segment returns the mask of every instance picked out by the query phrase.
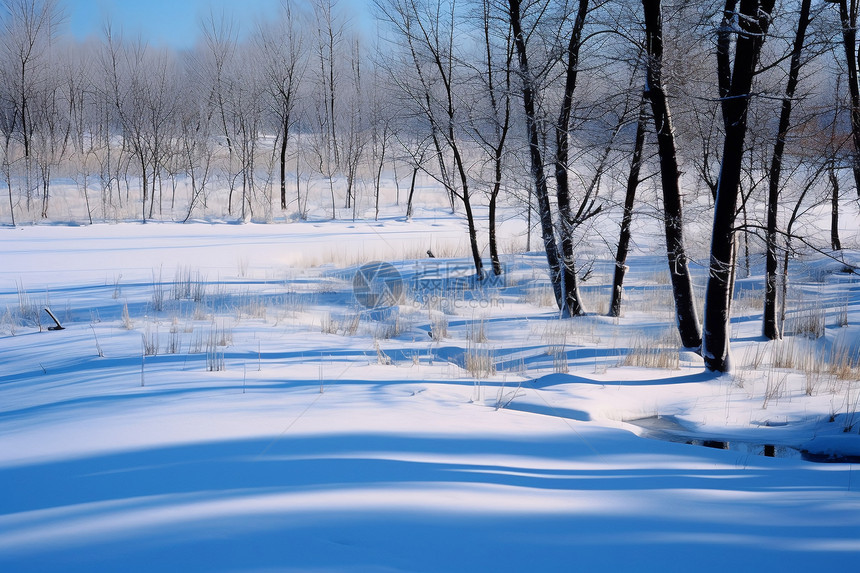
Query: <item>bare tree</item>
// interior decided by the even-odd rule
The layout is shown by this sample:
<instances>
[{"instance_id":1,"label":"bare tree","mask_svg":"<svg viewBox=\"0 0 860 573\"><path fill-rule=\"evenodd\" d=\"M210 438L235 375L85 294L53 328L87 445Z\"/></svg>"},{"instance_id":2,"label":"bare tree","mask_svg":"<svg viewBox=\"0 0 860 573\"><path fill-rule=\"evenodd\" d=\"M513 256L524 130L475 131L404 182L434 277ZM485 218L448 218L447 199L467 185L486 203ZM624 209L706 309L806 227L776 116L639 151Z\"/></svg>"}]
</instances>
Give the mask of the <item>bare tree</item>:
<instances>
[{"instance_id":1,"label":"bare tree","mask_svg":"<svg viewBox=\"0 0 860 573\"><path fill-rule=\"evenodd\" d=\"M586 312L580 295L574 249L575 242L574 233L583 224L600 213L602 206L595 202L602 167L598 167L590 183L583 185L582 193L574 200L570 182L570 147L574 98L580 71L580 53L587 37L584 33L587 18L591 9L588 0L575 1L576 8L569 15L567 2L560 7L562 11L556 20L564 24L572 20L570 31L559 25L553 41L560 42L558 58L551 57L540 73L535 73L530 66L528 39L540 26L552 3L535 3L531 5L533 24L530 32L525 31L523 25L524 15L522 2L510 0L507 4L518 60L536 198L552 284L562 316L577 316ZM539 95L536 88L542 81L549 84L553 75L557 75L562 83L558 115L555 121L539 117L537 104ZM544 170L540 128L542 124L548 125L554 144L552 158L559 223L554 223L546 176ZM598 162L605 164L606 152Z\"/></svg>"},{"instance_id":2,"label":"bare tree","mask_svg":"<svg viewBox=\"0 0 860 573\"><path fill-rule=\"evenodd\" d=\"M509 19L502 19L494 12L492 0L480 0L479 7L480 42L483 48L481 67L475 69L479 94L485 105L477 106L480 111L471 115L471 125L473 137L486 156L486 163L490 166L491 174L488 183L488 239L491 262L494 275L500 276L502 272L498 246L497 226L498 201L502 189L505 172L505 156L512 120L512 70L514 47Z\"/></svg>"},{"instance_id":3,"label":"bare tree","mask_svg":"<svg viewBox=\"0 0 860 573\"><path fill-rule=\"evenodd\" d=\"M344 89L345 93L342 117L345 127L339 140L341 147L339 154L340 159L346 178L345 201L345 208L352 208L354 220L357 213L357 184L358 170L368 142L367 125L370 112L366 99L367 93L363 73L363 51L360 39L356 36L352 38L349 62L350 68L348 89Z\"/></svg>"},{"instance_id":4,"label":"bare tree","mask_svg":"<svg viewBox=\"0 0 860 573\"><path fill-rule=\"evenodd\" d=\"M566 298L562 284L562 263L556 240L543 157L536 101L537 97L535 82L529 61L527 37L523 30L521 4L520 0L509 0L509 14L518 60L522 95L526 122L531 171L544 244L549 267L550 277L557 303L563 314L567 309Z\"/></svg>"},{"instance_id":5,"label":"bare tree","mask_svg":"<svg viewBox=\"0 0 860 573\"><path fill-rule=\"evenodd\" d=\"M12 172L15 159L15 148L13 144L13 137L16 132L19 119L18 108L15 104L14 94L9 89L12 82L8 79L9 70L4 66L0 68L0 137L2 137L2 161L0 165L7 188L8 194L8 201L12 226L15 227L15 202L13 193Z\"/></svg>"},{"instance_id":6,"label":"bare tree","mask_svg":"<svg viewBox=\"0 0 860 573\"><path fill-rule=\"evenodd\" d=\"M803 61L802 57L806 35L806 31L810 21L811 0L802 0L791 54L790 65L780 114L778 130L769 170L766 234L766 268L763 325L763 335L770 340L781 338L781 331L777 315L777 270L778 265L777 254L778 237L777 232L777 218L780 190L780 178L786 141L791 123L792 107Z\"/></svg>"},{"instance_id":7,"label":"bare tree","mask_svg":"<svg viewBox=\"0 0 860 573\"><path fill-rule=\"evenodd\" d=\"M147 46L139 41L129 45L122 42L122 38L115 39L109 26L106 30L106 43L102 61L109 84L109 93L119 119L123 148L129 150L129 159L133 158L140 170L141 186L141 218L144 223L147 219L147 206L151 167L151 148L148 141L148 124L145 110L147 97L146 80L142 76Z\"/></svg>"},{"instance_id":8,"label":"bare tree","mask_svg":"<svg viewBox=\"0 0 860 573\"><path fill-rule=\"evenodd\" d=\"M41 204L40 215L43 219L48 217L52 168L59 166L65 157L68 148L71 125L68 105L69 97L64 91L68 86L62 86L62 71L57 62L49 61L47 65L47 73L30 97L30 125L32 129L30 137L31 156L38 170L38 179L41 190Z\"/></svg>"},{"instance_id":9,"label":"bare tree","mask_svg":"<svg viewBox=\"0 0 860 573\"><path fill-rule=\"evenodd\" d=\"M415 69L417 85L408 85L402 81L397 81L398 87L407 93L412 103L418 108L429 126L440 167L438 178L451 195L459 199L465 211L471 253L477 280L483 280L485 275L477 239L477 230L472 205L470 172L460 130L466 123L463 117L466 98L461 92L467 72L460 63L458 42L460 33L457 18L457 2L452 0L377 0L376 4L381 14L391 25L402 42L401 47ZM453 177L448 176L449 167L453 173Z\"/></svg>"},{"instance_id":10,"label":"bare tree","mask_svg":"<svg viewBox=\"0 0 860 573\"><path fill-rule=\"evenodd\" d=\"M662 63L663 57L662 13L660 0L643 0L646 40L646 49L648 54L646 92L651 105L657 136L663 197L663 215L668 263L675 302L677 325L683 346L698 349L701 345L701 330L695 307L695 301L684 241L682 203L679 181L680 177L672 119L664 85Z\"/></svg>"},{"instance_id":11,"label":"bare tree","mask_svg":"<svg viewBox=\"0 0 860 573\"><path fill-rule=\"evenodd\" d=\"M159 215L162 211L163 187L163 174L167 167L173 148L172 142L178 134L175 128L177 124L177 107L180 89L177 79L176 64L172 52L164 49L151 51L145 65L144 97L147 138L147 143L150 148L149 154L152 162L152 175L149 212L149 218L153 217L156 193L159 197Z\"/></svg>"},{"instance_id":12,"label":"bare tree","mask_svg":"<svg viewBox=\"0 0 860 573\"><path fill-rule=\"evenodd\" d=\"M314 0L312 7L313 11L313 20L316 24L314 31L314 57L316 64L311 68L316 70L314 75L315 91L314 97L315 105L315 153L318 172L328 179L328 184L332 202L332 219L337 217L334 187L334 178L340 167L338 132L338 96L341 79L340 62L344 32L344 25L336 11L338 0Z\"/></svg>"},{"instance_id":13,"label":"bare tree","mask_svg":"<svg viewBox=\"0 0 860 573\"><path fill-rule=\"evenodd\" d=\"M203 47L199 50L197 64L199 81L205 82L209 90L208 103L218 119L219 130L227 149L227 168L226 179L229 185L228 206L228 213L232 215L237 168L233 137L231 131L229 110L231 91L234 87L231 80L230 74L235 63L238 40L236 27L233 19L221 12L220 16L211 11L201 22L201 28L203 35Z\"/></svg>"},{"instance_id":14,"label":"bare tree","mask_svg":"<svg viewBox=\"0 0 860 573\"><path fill-rule=\"evenodd\" d=\"M49 73L48 66L51 55L51 45L62 15L55 0L2 0L3 18L3 57L12 64L14 71L6 78L12 85L10 91L13 98L12 102L16 109L17 121L13 123L18 126L22 144L25 174L25 189L28 211L32 201L31 173L32 169L32 146L36 120L32 101L43 80L48 79Z\"/></svg>"},{"instance_id":15,"label":"bare tree","mask_svg":"<svg viewBox=\"0 0 860 573\"><path fill-rule=\"evenodd\" d=\"M69 118L71 133L71 145L81 171L78 177L78 183L86 203L88 220L92 225L94 208L90 205L89 194L89 180L97 171L99 163L98 158L102 139L98 131L104 124L98 119L98 93L93 81L94 72L93 59L94 51L88 46L77 46L70 50L63 75L67 87ZM103 201L102 206L102 217L105 218L105 205Z\"/></svg>"},{"instance_id":16,"label":"bare tree","mask_svg":"<svg viewBox=\"0 0 860 573\"><path fill-rule=\"evenodd\" d=\"M726 0L726 23L736 36L730 76L725 63L730 54L720 50L720 86L723 117L726 130L722 158L722 164L715 203L708 282L706 293L702 350L706 368L711 371L724 372L730 370L729 329L731 300L736 259L735 242L735 226L749 102L752 96L752 85L760 54L770 23L775 0L740 0L739 11L735 12L736 0Z\"/></svg>"},{"instance_id":17,"label":"bare tree","mask_svg":"<svg viewBox=\"0 0 860 573\"><path fill-rule=\"evenodd\" d=\"M640 176L646 132L646 123L648 118L646 108L646 96L643 89L642 99L640 103L633 148L630 162L630 166L626 182L622 219L620 227L619 238L615 255L615 263L612 289L609 312L609 316L620 317L621 313L624 278L628 269L627 264L627 257L629 252L634 203L637 189L640 183Z\"/></svg>"},{"instance_id":18,"label":"bare tree","mask_svg":"<svg viewBox=\"0 0 860 573\"><path fill-rule=\"evenodd\" d=\"M850 113L854 151L852 158L852 167L857 195L860 197L860 80L858 80L857 39L858 0L826 0L834 3L838 3L841 23L845 61L847 73L846 78L850 95L851 109Z\"/></svg>"},{"instance_id":19,"label":"bare tree","mask_svg":"<svg viewBox=\"0 0 860 573\"><path fill-rule=\"evenodd\" d=\"M281 0L279 18L272 24L261 26L257 36L261 51L266 84L272 110L278 122L280 181L280 210L287 210L287 152L291 130L296 121L295 111L299 88L307 63L305 59L305 41L292 0Z\"/></svg>"},{"instance_id":20,"label":"bare tree","mask_svg":"<svg viewBox=\"0 0 860 573\"><path fill-rule=\"evenodd\" d=\"M191 193L184 222L189 220L196 206L200 204L205 208L207 204L207 185L212 169L212 160L214 152L210 134L212 116L207 108L201 103L207 101L201 97L200 86L196 86L183 92L178 114L181 132L181 148L180 152L185 171L191 183Z\"/></svg>"},{"instance_id":21,"label":"bare tree","mask_svg":"<svg viewBox=\"0 0 860 573\"><path fill-rule=\"evenodd\" d=\"M375 60L372 64L369 91L369 108L368 113L370 120L370 150L369 157L372 170L374 174L374 219L378 220L380 212L381 183L383 170L386 162L391 154L391 148L395 134L396 116L390 112L396 104L391 96L393 90L382 67L382 43L377 41L374 45ZM396 161L392 156L391 161L394 168L394 181L397 186ZM399 191L397 199L399 202Z\"/></svg>"}]
</instances>

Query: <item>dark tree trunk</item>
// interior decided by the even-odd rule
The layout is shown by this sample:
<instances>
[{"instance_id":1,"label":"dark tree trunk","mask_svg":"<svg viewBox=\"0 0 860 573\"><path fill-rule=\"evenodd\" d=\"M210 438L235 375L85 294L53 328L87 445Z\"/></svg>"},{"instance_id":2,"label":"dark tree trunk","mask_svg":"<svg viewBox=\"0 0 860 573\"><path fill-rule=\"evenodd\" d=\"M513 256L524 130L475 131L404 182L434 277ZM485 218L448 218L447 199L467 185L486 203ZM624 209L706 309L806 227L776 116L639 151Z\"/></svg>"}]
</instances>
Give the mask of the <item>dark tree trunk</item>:
<instances>
[{"instance_id":1,"label":"dark tree trunk","mask_svg":"<svg viewBox=\"0 0 860 573\"><path fill-rule=\"evenodd\" d=\"M704 332L702 350L706 368L711 371L726 372L731 368L729 345L729 327L733 270L736 263L734 246L735 236L735 224L749 103L753 77L760 52L770 21L774 0L741 0L738 22L739 29L731 78L731 84L723 102L724 123L726 130L721 168L714 210L709 275L706 292Z\"/></svg>"},{"instance_id":2,"label":"dark tree trunk","mask_svg":"<svg viewBox=\"0 0 860 573\"><path fill-rule=\"evenodd\" d=\"M380 209L379 203L380 197L381 176L384 164L385 157L388 126L386 125L383 131L380 154L375 180L375 220L378 220ZM396 171L395 173L395 182L396 180Z\"/></svg>"},{"instance_id":3,"label":"dark tree trunk","mask_svg":"<svg viewBox=\"0 0 860 573\"><path fill-rule=\"evenodd\" d=\"M142 180L142 219L143 223L146 223L147 217L146 209L147 205L146 206L148 195L148 183L146 165L145 160L141 156Z\"/></svg>"},{"instance_id":4,"label":"dark tree trunk","mask_svg":"<svg viewBox=\"0 0 860 573\"><path fill-rule=\"evenodd\" d=\"M305 220L306 218L305 210L302 203L301 196L301 191L300 160L300 155L297 151L296 156L296 192L298 211L300 220ZM305 202L307 202L307 198Z\"/></svg>"},{"instance_id":5,"label":"dark tree trunk","mask_svg":"<svg viewBox=\"0 0 860 573\"><path fill-rule=\"evenodd\" d=\"M11 223L14 228L16 226L14 210L14 205L12 192L11 181L10 179L7 179L9 204L10 205Z\"/></svg>"},{"instance_id":6,"label":"dark tree trunk","mask_svg":"<svg viewBox=\"0 0 860 573\"><path fill-rule=\"evenodd\" d=\"M471 252L476 273L475 277L479 281L484 280L485 276L483 268L483 264L477 242L477 232L475 224L474 217L468 196L466 196L463 202L467 221Z\"/></svg>"},{"instance_id":7,"label":"dark tree trunk","mask_svg":"<svg viewBox=\"0 0 860 573\"><path fill-rule=\"evenodd\" d=\"M727 115L725 111L725 106L728 101L727 97L732 84L731 54L732 38L735 28L733 23L738 0L726 0L724 8L722 21L717 33L716 56L717 66L718 91L723 111L724 127L727 120ZM712 190L713 198L716 199L716 186Z\"/></svg>"},{"instance_id":8,"label":"dark tree trunk","mask_svg":"<svg viewBox=\"0 0 860 573\"><path fill-rule=\"evenodd\" d=\"M43 178L42 185L43 189L42 195L42 199L41 218L46 219L48 215L49 196L49 178L46 174Z\"/></svg>"},{"instance_id":9,"label":"dark tree trunk","mask_svg":"<svg viewBox=\"0 0 860 573\"><path fill-rule=\"evenodd\" d=\"M848 0L839 0L839 5L844 51L846 60L847 78L851 102L851 114L852 134L854 146L854 152L852 156L852 169L855 181L856 191L860 198L860 85L858 85L858 75L856 50L857 0Z\"/></svg>"},{"instance_id":10,"label":"dark tree trunk","mask_svg":"<svg viewBox=\"0 0 860 573\"><path fill-rule=\"evenodd\" d=\"M480 249L477 243L477 233L472 208L467 176L464 164L458 148L454 142L453 127L449 127L449 132L452 150L457 168L459 173L461 186L461 193L460 198L464 206L464 209L467 220L470 247L475 268L475 276L478 281L484 280L485 276L483 268L483 263L480 254Z\"/></svg>"},{"instance_id":11,"label":"dark tree trunk","mask_svg":"<svg viewBox=\"0 0 860 573\"><path fill-rule=\"evenodd\" d=\"M555 128L556 142L556 151L554 161L554 171L556 182L556 190L560 221L559 232L562 251L562 287L567 314L574 316L584 314L585 310L579 293L575 262L573 233L575 225L572 213L568 171L570 118L571 114L573 97L577 81L582 33L588 8L588 0L579 0L579 5L568 45L565 85L560 112Z\"/></svg>"},{"instance_id":12,"label":"dark tree trunk","mask_svg":"<svg viewBox=\"0 0 860 573\"><path fill-rule=\"evenodd\" d=\"M833 164L828 169L828 173L832 191L831 198L831 248L837 251L842 250L838 227L839 223L839 188L838 179Z\"/></svg>"},{"instance_id":13,"label":"dark tree trunk","mask_svg":"<svg viewBox=\"0 0 860 573\"><path fill-rule=\"evenodd\" d=\"M489 229L489 245L492 268L494 276L501 276L502 271L497 244L496 222L497 192L491 195L489 203L488 223Z\"/></svg>"},{"instance_id":14,"label":"dark tree trunk","mask_svg":"<svg viewBox=\"0 0 860 573\"><path fill-rule=\"evenodd\" d=\"M280 205L283 212L287 207L286 182L286 159L289 131L289 117L287 116L284 120L282 128L280 154Z\"/></svg>"},{"instance_id":15,"label":"dark tree trunk","mask_svg":"<svg viewBox=\"0 0 860 573\"><path fill-rule=\"evenodd\" d=\"M623 289L623 283L627 268L626 262L630 244L633 207L639 182L645 136L645 126L647 119L644 91L640 107L630 168L627 181L623 216L620 229L618 245L615 258L615 267L611 300L610 305L609 316L620 317L621 313Z\"/></svg>"},{"instance_id":16,"label":"dark tree trunk","mask_svg":"<svg viewBox=\"0 0 860 573\"><path fill-rule=\"evenodd\" d=\"M419 166L416 164L413 168L413 172L411 178L410 187L407 199L407 203L406 216L407 219L411 218L413 214L413 198L415 190L416 180L417 174L419 170Z\"/></svg>"},{"instance_id":17,"label":"dark tree trunk","mask_svg":"<svg viewBox=\"0 0 860 573\"><path fill-rule=\"evenodd\" d=\"M496 228L497 202L502 185L503 167L505 144L509 130L511 117L511 80L513 52L510 35L507 36L506 53L506 63L504 71L503 112L500 112L493 71L493 52L491 48L490 26L492 14L492 6L490 0L484 0L482 5L484 42L487 66L486 71L488 93L495 123L495 140L490 146L494 168L494 178L489 198L488 229L489 248L493 274L501 277L502 269L499 257Z\"/></svg>"},{"instance_id":18,"label":"dark tree trunk","mask_svg":"<svg viewBox=\"0 0 860 573\"><path fill-rule=\"evenodd\" d=\"M676 319L682 345L688 348L699 348L701 344L701 330L696 310L692 282L688 267L683 235L683 219L678 167L674 134L667 99L662 80L662 62L663 50L661 5L660 0L643 0L646 36L646 47L648 56L646 93L650 100L657 136L663 196L664 222L668 263L676 310Z\"/></svg>"},{"instance_id":19,"label":"dark tree trunk","mask_svg":"<svg viewBox=\"0 0 860 573\"><path fill-rule=\"evenodd\" d=\"M527 126L532 177L535 185L535 194L551 282L557 303L564 317L567 310L561 286L561 263L555 236L543 159L541 151L539 129L537 118L534 87L529 66L525 40L521 23L520 0L509 0L510 18L517 53L522 85L522 93Z\"/></svg>"},{"instance_id":20,"label":"dark tree trunk","mask_svg":"<svg viewBox=\"0 0 860 573\"><path fill-rule=\"evenodd\" d=\"M763 322L763 336L769 340L780 339L782 335L777 315L778 278L777 235L777 214L780 190L780 179L783 156L787 136L791 123L792 104L802 65L801 57L809 20L811 0L802 0L796 33L791 56L790 67L780 117L777 137L770 166L767 211L765 296Z\"/></svg>"}]
</instances>

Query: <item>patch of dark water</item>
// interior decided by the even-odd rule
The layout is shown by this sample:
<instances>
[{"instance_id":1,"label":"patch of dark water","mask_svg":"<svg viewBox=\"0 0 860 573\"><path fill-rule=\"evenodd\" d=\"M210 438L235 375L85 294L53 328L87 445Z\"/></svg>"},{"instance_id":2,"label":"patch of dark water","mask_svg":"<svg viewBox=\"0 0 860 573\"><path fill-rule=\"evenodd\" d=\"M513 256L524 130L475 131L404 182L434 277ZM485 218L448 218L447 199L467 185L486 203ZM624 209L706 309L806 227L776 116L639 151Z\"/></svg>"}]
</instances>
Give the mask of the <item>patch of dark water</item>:
<instances>
[{"instance_id":1,"label":"patch of dark water","mask_svg":"<svg viewBox=\"0 0 860 573\"><path fill-rule=\"evenodd\" d=\"M713 436L704 436L684 426L671 416L651 416L625 421L644 429L642 436L647 438L732 451L752 455L782 458L795 458L818 463L860 463L860 456L835 453L817 453L787 445L771 443L771 444L739 439L725 439Z\"/></svg>"}]
</instances>

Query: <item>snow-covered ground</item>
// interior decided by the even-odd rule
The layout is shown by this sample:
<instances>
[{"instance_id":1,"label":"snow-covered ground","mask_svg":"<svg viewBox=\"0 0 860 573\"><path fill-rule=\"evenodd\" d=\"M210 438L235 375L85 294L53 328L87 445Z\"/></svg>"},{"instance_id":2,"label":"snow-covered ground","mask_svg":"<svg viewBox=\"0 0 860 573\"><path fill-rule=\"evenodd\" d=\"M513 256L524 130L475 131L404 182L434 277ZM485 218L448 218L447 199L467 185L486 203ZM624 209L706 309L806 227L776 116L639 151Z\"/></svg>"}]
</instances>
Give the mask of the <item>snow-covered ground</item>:
<instances>
[{"instance_id":1,"label":"snow-covered ground","mask_svg":"<svg viewBox=\"0 0 860 573\"><path fill-rule=\"evenodd\" d=\"M822 256L793 262L791 328L821 336L795 335L778 344L760 339L760 275L739 281L732 336L737 373L719 378L706 373L696 355L677 352L664 259L658 249L641 249L631 258L624 318L606 319L610 263L600 257L583 291L595 314L559 322L546 285L545 259L538 253L505 255L506 277L480 290L469 285L462 221L441 211L424 211L413 220L302 222L287 224L131 224L0 228L0 571L744 571L855 570L860 559L860 479L850 463L815 463L805 457L860 457L860 385L855 364L860 338L860 281ZM364 310L353 297L354 276L371 260L389 261L403 278L404 296L396 308ZM66 329L48 332L48 305ZM706 440L728 444L726 450L700 446Z\"/></svg>"}]
</instances>

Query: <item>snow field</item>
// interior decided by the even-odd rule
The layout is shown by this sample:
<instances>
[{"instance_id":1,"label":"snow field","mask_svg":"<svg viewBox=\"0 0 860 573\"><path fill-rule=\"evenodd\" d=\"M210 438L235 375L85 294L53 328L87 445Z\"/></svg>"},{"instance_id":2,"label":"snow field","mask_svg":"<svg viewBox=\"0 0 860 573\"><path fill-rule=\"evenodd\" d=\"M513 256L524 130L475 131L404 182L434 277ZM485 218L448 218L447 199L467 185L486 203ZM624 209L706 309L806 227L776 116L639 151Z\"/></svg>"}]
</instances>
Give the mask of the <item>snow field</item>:
<instances>
[{"instance_id":1,"label":"snow field","mask_svg":"<svg viewBox=\"0 0 860 573\"><path fill-rule=\"evenodd\" d=\"M706 374L697 355L677 351L660 253L639 252L630 263L624 318L610 319L596 313L606 290L608 262L599 260L584 290L596 314L559 322L547 297L544 262L539 254L506 255L507 278L490 289L474 290L455 280L469 264L451 253L463 234L461 221L440 216L377 223L311 222L285 225L133 224L2 229L0 286L0 514L0 568L6 571L317 571L792 570L853 567L860 552L860 495L852 464L809 463L798 450L860 456L856 351L860 330L860 288L855 278L818 259L794 266L792 310L798 334L776 344L762 341L754 277L738 289L733 348L739 368L731 377ZM369 312L354 303L351 281L360 263L374 259L389 260L402 275L408 292L398 309ZM49 305L67 329L48 333L44 306ZM687 445L685 441L727 440L727 450ZM429 298L423 281L440 277L446 288ZM759 456L763 444L777 445L778 458ZM431 239L439 259L419 259Z\"/></svg>"}]
</instances>

